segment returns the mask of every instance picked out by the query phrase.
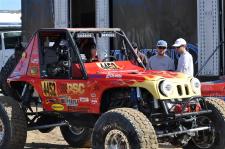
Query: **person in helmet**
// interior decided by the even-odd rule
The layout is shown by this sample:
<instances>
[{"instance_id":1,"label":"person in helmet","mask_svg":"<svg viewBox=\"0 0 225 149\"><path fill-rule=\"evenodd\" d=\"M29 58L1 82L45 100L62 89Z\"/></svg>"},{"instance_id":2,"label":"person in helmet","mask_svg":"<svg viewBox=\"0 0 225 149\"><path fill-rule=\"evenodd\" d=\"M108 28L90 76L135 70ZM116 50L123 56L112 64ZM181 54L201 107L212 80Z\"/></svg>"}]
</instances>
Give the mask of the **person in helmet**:
<instances>
[{"instance_id":1,"label":"person in helmet","mask_svg":"<svg viewBox=\"0 0 225 149\"><path fill-rule=\"evenodd\" d=\"M151 70L159 70L164 71L162 70L170 71L168 70L173 71L175 70L175 68L174 61L168 56L166 54L167 46L167 42L163 40L159 40L157 43L156 48L157 46L157 54L149 58L148 63L148 69Z\"/></svg>"},{"instance_id":2,"label":"person in helmet","mask_svg":"<svg viewBox=\"0 0 225 149\"><path fill-rule=\"evenodd\" d=\"M56 51L57 61L53 63L47 65L47 72L48 76L53 77L58 77L63 78L67 76L68 76L69 70L69 59L70 55L69 50L69 45L67 40L63 39L59 42L57 49L56 47Z\"/></svg>"},{"instance_id":3,"label":"person in helmet","mask_svg":"<svg viewBox=\"0 0 225 149\"><path fill-rule=\"evenodd\" d=\"M58 61L68 61L69 46L68 41L63 39L62 39L59 44L59 47L57 49Z\"/></svg>"}]
</instances>

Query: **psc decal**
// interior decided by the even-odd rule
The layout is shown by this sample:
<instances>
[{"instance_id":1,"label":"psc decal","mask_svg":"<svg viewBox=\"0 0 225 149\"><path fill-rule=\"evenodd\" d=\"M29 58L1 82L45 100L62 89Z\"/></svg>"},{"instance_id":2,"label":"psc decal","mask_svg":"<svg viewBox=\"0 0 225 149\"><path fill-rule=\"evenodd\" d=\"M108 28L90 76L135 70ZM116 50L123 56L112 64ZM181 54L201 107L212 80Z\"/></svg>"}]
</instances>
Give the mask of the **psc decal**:
<instances>
[{"instance_id":1,"label":"psc decal","mask_svg":"<svg viewBox=\"0 0 225 149\"><path fill-rule=\"evenodd\" d=\"M82 83L67 83L67 93L70 94L83 94L85 91L85 85Z\"/></svg>"},{"instance_id":2,"label":"psc decal","mask_svg":"<svg viewBox=\"0 0 225 149\"><path fill-rule=\"evenodd\" d=\"M119 65L118 67L114 62L100 62L102 63L97 63L97 66L105 70L109 70L120 69Z\"/></svg>"},{"instance_id":3,"label":"psc decal","mask_svg":"<svg viewBox=\"0 0 225 149\"><path fill-rule=\"evenodd\" d=\"M57 84L53 81L42 81L41 84L44 96L48 97L52 97L57 96L56 85Z\"/></svg>"},{"instance_id":4,"label":"psc decal","mask_svg":"<svg viewBox=\"0 0 225 149\"><path fill-rule=\"evenodd\" d=\"M54 104L50 107L54 110L57 111L63 111L64 110L64 106L60 104Z\"/></svg>"}]
</instances>

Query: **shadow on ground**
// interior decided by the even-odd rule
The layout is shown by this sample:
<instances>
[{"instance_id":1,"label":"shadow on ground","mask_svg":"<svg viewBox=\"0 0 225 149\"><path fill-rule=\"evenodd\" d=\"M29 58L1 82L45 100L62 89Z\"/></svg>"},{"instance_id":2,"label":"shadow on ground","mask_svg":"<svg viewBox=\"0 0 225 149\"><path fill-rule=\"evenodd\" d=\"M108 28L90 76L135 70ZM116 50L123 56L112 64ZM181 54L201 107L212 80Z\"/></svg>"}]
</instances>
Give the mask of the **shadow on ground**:
<instances>
[{"instance_id":1,"label":"shadow on ground","mask_svg":"<svg viewBox=\"0 0 225 149\"><path fill-rule=\"evenodd\" d=\"M75 149L73 148L72 148L67 145L52 144L46 143L27 143L25 147L25 149Z\"/></svg>"},{"instance_id":2,"label":"shadow on ground","mask_svg":"<svg viewBox=\"0 0 225 149\"><path fill-rule=\"evenodd\" d=\"M48 143L27 143L25 147L25 149L89 149L87 148L74 148L70 147L67 145L52 144ZM167 145L160 145L160 149L175 149L174 147ZM181 148L176 148L179 149Z\"/></svg>"}]
</instances>

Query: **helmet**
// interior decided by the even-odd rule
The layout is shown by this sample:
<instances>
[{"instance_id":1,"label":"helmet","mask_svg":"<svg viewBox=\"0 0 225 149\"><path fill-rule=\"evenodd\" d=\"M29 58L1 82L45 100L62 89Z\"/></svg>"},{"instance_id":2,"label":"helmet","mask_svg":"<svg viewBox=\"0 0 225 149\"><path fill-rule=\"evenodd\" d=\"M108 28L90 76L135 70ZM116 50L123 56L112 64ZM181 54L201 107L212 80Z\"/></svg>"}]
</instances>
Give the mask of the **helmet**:
<instances>
[{"instance_id":1,"label":"helmet","mask_svg":"<svg viewBox=\"0 0 225 149\"><path fill-rule=\"evenodd\" d=\"M68 53L69 48L68 50L69 45L68 47L68 41L64 39L63 39L59 42L59 46L57 50L58 56L58 57L60 60L64 60L67 59Z\"/></svg>"},{"instance_id":2,"label":"helmet","mask_svg":"<svg viewBox=\"0 0 225 149\"><path fill-rule=\"evenodd\" d=\"M68 41L64 39L62 39L59 44L60 47L68 47Z\"/></svg>"}]
</instances>

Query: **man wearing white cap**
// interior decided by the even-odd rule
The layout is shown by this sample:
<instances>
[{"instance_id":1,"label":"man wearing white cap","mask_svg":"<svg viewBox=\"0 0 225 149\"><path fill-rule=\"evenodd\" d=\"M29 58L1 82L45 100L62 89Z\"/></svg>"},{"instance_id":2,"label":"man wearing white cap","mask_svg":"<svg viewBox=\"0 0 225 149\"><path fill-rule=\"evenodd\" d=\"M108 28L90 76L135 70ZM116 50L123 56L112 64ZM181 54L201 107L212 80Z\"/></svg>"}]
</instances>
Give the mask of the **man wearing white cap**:
<instances>
[{"instance_id":1,"label":"man wearing white cap","mask_svg":"<svg viewBox=\"0 0 225 149\"><path fill-rule=\"evenodd\" d=\"M173 46L174 48L175 46L176 50L180 55L180 57L178 61L177 71L180 72L182 72L188 75L193 76L194 72L193 65L193 60L192 56L186 49L186 45L187 45L186 41L182 38L180 38L176 40Z\"/></svg>"},{"instance_id":2,"label":"man wearing white cap","mask_svg":"<svg viewBox=\"0 0 225 149\"><path fill-rule=\"evenodd\" d=\"M175 70L174 62L170 57L165 54L165 53L167 49L167 42L163 40L159 40L157 43L157 55L155 55L149 58L148 63L148 69L155 70Z\"/></svg>"}]
</instances>

